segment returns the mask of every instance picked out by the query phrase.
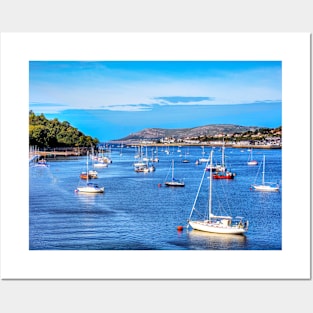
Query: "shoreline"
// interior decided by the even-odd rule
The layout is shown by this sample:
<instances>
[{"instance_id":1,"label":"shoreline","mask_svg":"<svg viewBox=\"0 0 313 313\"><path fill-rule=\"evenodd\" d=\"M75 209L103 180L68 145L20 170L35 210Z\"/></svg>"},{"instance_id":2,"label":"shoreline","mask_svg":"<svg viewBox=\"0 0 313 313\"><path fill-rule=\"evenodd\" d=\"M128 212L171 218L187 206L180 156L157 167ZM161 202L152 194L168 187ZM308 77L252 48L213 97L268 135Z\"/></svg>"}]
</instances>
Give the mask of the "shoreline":
<instances>
[{"instance_id":1,"label":"shoreline","mask_svg":"<svg viewBox=\"0 0 313 313\"><path fill-rule=\"evenodd\" d=\"M133 142L114 141L110 141L105 144L110 145L121 145L130 147L135 146L145 146L152 147L150 146L163 147L175 147L194 146L219 147L223 147L221 146L232 148L241 148L252 149L250 148L259 149L282 149L282 145L273 145L269 144L265 145L240 144L234 144L212 143L156 143L135 141Z\"/></svg>"}]
</instances>

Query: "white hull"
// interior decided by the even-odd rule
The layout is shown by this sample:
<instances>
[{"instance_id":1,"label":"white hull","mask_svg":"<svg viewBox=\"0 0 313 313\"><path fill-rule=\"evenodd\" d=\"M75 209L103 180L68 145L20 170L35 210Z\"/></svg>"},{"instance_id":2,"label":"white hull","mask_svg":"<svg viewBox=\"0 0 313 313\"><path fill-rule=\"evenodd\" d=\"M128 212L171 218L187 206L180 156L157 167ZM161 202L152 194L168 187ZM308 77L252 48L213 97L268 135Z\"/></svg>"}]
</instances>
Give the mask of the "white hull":
<instances>
[{"instance_id":1,"label":"white hull","mask_svg":"<svg viewBox=\"0 0 313 313\"><path fill-rule=\"evenodd\" d=\"M245 233L247 229L241 228L238 226L227 226L220 224L219 224L212 222L211 223L204 221L189 221L189 224L193 229L197 230L211 233L230 234L240 235Z\"/></svg>"},{"instance_id":2,"label":"white hull","mask_svg":"<svg viewBox=\"0 0 313 313\"><path fill-rule=\"evenodd\" d=\"M259 163L256 161L250 161L246 163L249 165L256 165Z\"/></svg>"},{"instance_id":3,"label":"white hull","mask_svg":"<svg viewBox=\"0 0 313 313\"><path fill-rule=\"evenodd\" d=\"M165 185L171 187L183 187L186 185L182 182L165 182Z\"/></svg>"},{"instance_id":4,"label":"white hull","mask_svg":"<svg viewBox=\"0 0 313 313\"><path fill-rule=\"evenodd\" d=\"M96 168L104 168L108 167L108 164L106 163L95 163L93 166Z\"/></svg>"},{"instance_id":5,"label":"white hull","mask_svg":"<svg viewBox=\"0 0 313 313\"><path fill-rule=\"evenodd\" d=\"M104 187L91 187L85 186L87 187L78 187L76 191L82 193L103 193L104 191Z\"/></svg>"},{"instance_id":6,"label":"white hull","mask_svg":"<svg viewBox=\"0 0 313 313\"><path fill-rule=\"evenodd\" d=\"M274 186L260 185L252 185L252 188L257 191L264 191L275 192L279 191L279 187Z\"/></svg>"}]
</instances>

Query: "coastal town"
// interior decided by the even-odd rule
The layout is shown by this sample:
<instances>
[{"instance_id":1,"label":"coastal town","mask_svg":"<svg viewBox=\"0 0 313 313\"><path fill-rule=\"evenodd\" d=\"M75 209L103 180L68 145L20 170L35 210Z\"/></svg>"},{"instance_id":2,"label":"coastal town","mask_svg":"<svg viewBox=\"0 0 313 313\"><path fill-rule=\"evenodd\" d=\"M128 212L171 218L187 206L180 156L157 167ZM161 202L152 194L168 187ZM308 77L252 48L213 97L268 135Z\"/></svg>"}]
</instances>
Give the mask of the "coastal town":
<instances>
[{"instance_id":1,"label":"coastal town","mask_svg":"<svg viewBox=\"0 0 313 313\"><path fill-rule=\"evenodd\" d=\"M219 146L223 145L228 147L249 148L251 147L256 148L282 149L282 127L272 129L266 128L255 129L254 132L250 130L242 133L229 132L229 133L203 134L195 137L193 136L173 136L157 138L153 138L144 134L139 139L137 135L132 137L130 136L124 140L109 141L110 144L137 145L156 145L160 146L165 145L196 145Z\"/></svg>"}]
</instances>

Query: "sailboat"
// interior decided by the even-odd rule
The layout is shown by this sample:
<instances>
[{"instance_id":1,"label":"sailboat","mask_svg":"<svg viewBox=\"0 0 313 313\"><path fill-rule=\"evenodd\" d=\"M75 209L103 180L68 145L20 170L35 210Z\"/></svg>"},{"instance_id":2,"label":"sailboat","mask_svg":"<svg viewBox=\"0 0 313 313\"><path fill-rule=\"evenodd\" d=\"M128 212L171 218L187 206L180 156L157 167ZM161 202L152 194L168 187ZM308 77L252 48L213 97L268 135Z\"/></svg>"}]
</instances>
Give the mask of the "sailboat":
<instances>
[{"instance_id":1,"label":"sailboat","mask_svg":"<svg viewBox=\"0 0 313 313\"><path fill-rule=\"evenodd\" d=\"M194 220L192 218L194 212L199 212L196 208L196 204L198 199L205 175L206 171L204 170L202 177L191 212L188 221L187 229L189 225L195 230L212 233L225 234L241 235L248 231L248 220L244 221L242 217L238 217L234 218L230 216L217 216L212 213L212 168L210 171L209 180L210 184L209 186L209 190L208 209L205 213L202 219ZM213 150L212 148L210 160L212 166Z\"/></svg>"},{"instance_id":2,"label":"sailboat","mask_svg":"<svg viewBox=\"0 0 313 313\"><path fill-rule=\"evenodd\" d=\"M202 157L200 158L199 159L200 162L205 162L209 161L209 159L204 157L205 153L204 148L204 146L200 146L202 147Z\"/></svg>"},{"instance_id":3,"label":"sailboat","mask_svg":"<svg viewBox=\"0 0 313 313\"><path fill-rule=\"evenodd\" d=\"M89 175L87 175L86 180L86 184L81 186L78 186L75 192L84 193L103 193L104 191L104 187L99 187L98 184L92 183L89 182ZM90 172L88 170L88 151L87 153L86 171L86 173Z\"/></svg>"},{"instance_id":4,"label":"sailboat","mask_svg":"<svg viewBox=\"0 0 313 313\"><path fill-rule=\"evenodd\" d=\"M216 166L216 172L218 173L213 174L213 179L232 179L234 178L236 174L228 170L227 169L225 163L225 148L223 145L222 150L222 160L221 164Z\"/></svg>"},{"instance_id":5,"label":"sailboat","mask_svg":"<svg viewBox=\"0 0 313 313\"><path fill-rule=\"evenodd\" d=\"M265 155L263 155L263 162L262 179L262 183L260 184L252 184L251 187L253 190L262 191L271 191L269 192L275 191L279 191L279 185L276 183L269 182L265 182Z\"/></svg>"},{"instance_id":6,"label":"sailboat","mask_svg":"<svg viewBox=\"0 0 313 313\"><path fill-rule=\"evenodd\" d=\"M253 149L250 150L249 158L247 164L248 165L257 165L258 163L257 161L253 159Z\"/></svg>"},{"instance_id":7,"label":"sailboat","mask_svg":"<svg viewBox=\"0 0 313 313\"><path fill-rule=\"evenodd\" d=\"M174 176L174 160L172 160L172 167L171 165L172 172L171 170L172 175L171 180L167 181L165 181L165 185L171 187L184 187L185 185L184 181L182 180L176 179ZM167 177L166 178L167 180Z\"/></svg>"},{"instance_id":8,"label":"sailboat","mask_svg":"<svg viewBox=\"0 0 313 313\"><path fill-rule=\"evenodd\" d=\"M185 150L185 157L182 161L182 163L190 163L190 161L187 157L187 154L190 154L186 152L188 151Z\"/></svg>"}]
</instances>

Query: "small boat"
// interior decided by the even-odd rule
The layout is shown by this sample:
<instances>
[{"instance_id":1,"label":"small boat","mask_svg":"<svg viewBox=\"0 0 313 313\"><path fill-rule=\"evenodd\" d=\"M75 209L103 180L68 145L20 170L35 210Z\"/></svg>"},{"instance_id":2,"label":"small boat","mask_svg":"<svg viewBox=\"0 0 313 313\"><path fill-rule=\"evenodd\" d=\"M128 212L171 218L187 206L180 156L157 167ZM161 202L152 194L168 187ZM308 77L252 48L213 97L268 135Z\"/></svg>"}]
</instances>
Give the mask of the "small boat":
<instances>
[{"instance_id":1,"label":"small boat","mask_svg":"<svg viewBox=\"0 0 313 313\"><path fill-rule=\"evenodd\" d=\"M84 193L103 193L104 191L104 187L99 187L99 185L94 183L90 183L89 180L89 175L86 175L86 184L82 185L83 186L78 186L76 190L75 188L75 192ZM88 151L87 153L86 171L86 173L89 173L88 166Z\"/></svg>"},{"instance_id":2,"label":"small boat","mask_svg":"<svg viewBox=\"0 0 313 313\"><path fill-rule=\"evenodd\" d=\"M188 159L184 159L183 158L182 163L190 163L190 160Z\"/></svg>"},{"instance_id":3,"label":"small boat","mask_svg":"<svg viewBox=\"0 0 313 313\"><path fill-rule=\"evenodd\" d=\"M189 216L187 228L190 226L195 230L211 233L224 234L242 235L248 231L249 222L238 216L234 218L230 216L226 215L222 215L218 216L212 213L212 166L211 168L209 178L209 192L208 207L203 214L200 219L193 219L193 214L196 212L202 212L201 208L196 208L196 206L200 192L204 179L206 171L204 170L197 194ZM213 150L212 148L210 160L212 165Z\"/></svg>"},{"instance_id":4,"label":"small boat","mask_svg":"<svg viewBox=\"0 0 313 313\"><path fill-rule=\"evenodd\" d=\"M172 175L171 180L169 180L167 181L168 174L165 180L165 182L164 184L169 187L184 187L185 185L184 181L180 179L176 179L174 176L174 160L172 160L172 164L171 166L172 172L171 170Z\"/></svg>"},{"instance_id":5,"label":"small boat","mask_svg":"<svg viewBox=\"0 0 313 313\"><path fill-rule=\"evenodd\" d=\"M185 151L185 157L182 161L182 163L190 163L190 161L187 157L187 151Z\"/></svg>"},{"instance_id":6,"label":"small boat","mask_svg":"<svg viewBox=\"0 0 313 313\"><path fill-rule=\"evenodd\" d=\"M155 167L152 165L147 164L149 163L137 163L135 164L134 165L134 171L137 172L142 172L146 173L155 171Z\"/></svg>"},{"instance_id":7,"label":"small boat","mask_svg":"<svg viewBox=\"0 0 313 313\"><path fill-rule=\"evenodd\" d=\"M263 164L262 176L262 180L261 184L252 184L251 187L252 190L261 191L265 191L274 192L279 191L280 188L278 183L268 182L265 181L265 155L263 155L263 160L262 164Z\"/></svg>"},{"instance_id":8,"label":"small boat","mask_svg":"<svg viewBox=\"0 0 313 313\"><path fill-rule=\"evenodd\" d=\"M256 165L259 163L254 159L253 158L253 152L252 150L254 149L250 149L250 152L248 160L247 165Z\"/></svg>"},{"instance_id":9,"label":"small boat","mask_svg":"<svg viewBox=\"0 0 313 313\"><path fill-rule=\"evenodd\" d=\"M223 145L222 150L222 160L221 164L217 165L216 168L216 172L218 173L214 173L212 177L214 178L212 179L233 179L236 175L236 174L227 169L226 165L225 164L225 148Z\"/></svg>"},{"instance_id":10,"label":"small boat","mask_svg":"<svg viewBox=\"0 0 313 313\"><path fill-rule=\"evenodd\" d=\"M227 171L225 172L220 172L213 174L213 179L233 179L236 175L237 174Z\"/></svg>"},{"instance_id":11,"label":"small boat","mask_svg":"<svg viewBox=\"0 0 313 313\"><path fill-rule=\"evenodd\" d=\"M39 159L37 163L36 162L34 166L37 167L47 167L49 166L46 160L44 159Z\"/></svg>"},{"instance_id":12,"label":"small boat","mask_svg":"<svg viewBox=\"0 0 313 313\"><path fill-rule=\"evenodd\" d=\"M199 165L203 163L199 160L196 160L195 163L197 165Z\"/></svg>"},{"instance_id":13,"label":"small boat","mask_svg":"<svg viewBox=\"0 0 313 313\"><path fill-rule=\"evenodd\" d=\"M205 153L204 148L204 146L202 146L202 156L203 157L199 158L199 162L202 162L200 163L205 162L209 162L210 161L209 158L204 157Z\"/></svg>"},{"instance_id":14,"label":"small boat","mask_svg":"<svg viewBox=\"0 0 313 313\"><path fill-rule=\"evenodd\" d=\"M88 182L85 186L81 186L76 188L75 192L86 193L104 193L104 187L99 187L99 185L94 183L90 183Z\"/></svg>"},{"instance_id":15,"label":"small boat","mask_svg":"<svg viewBox=\"0 0 313 313\"><path fill-rule=\"evenodd\" d=\"M96 168L104 168L108 167L108 163L101 162L97 162L93 164L93 167Z\"/></svg>"},{"instance_id":16,"label":"small boat","mask_svg":"<svg viewBox=\"0 0 313 313\"><path fill-rule=\"evenodd\" d=\"M159 162L158 153L158 149L156 148L155 152L152 148L152 155L151 162ZM154 155L155 154L157 155Z\"/></svg>"},{"instance_id":17,"label":"small boat","mask_svg":"<svg viewBox=\"0 0 313 313\"><path fill-rule=\"evenodd\" d=\"M97 171L93 170L89 170L88 174L87 176L87 172L83 172L80 174L80 178L83 179L87 180L85 179L89 178L87 179L94 179L98 178L98 174Z\"/></svg>"}]
</instances>

